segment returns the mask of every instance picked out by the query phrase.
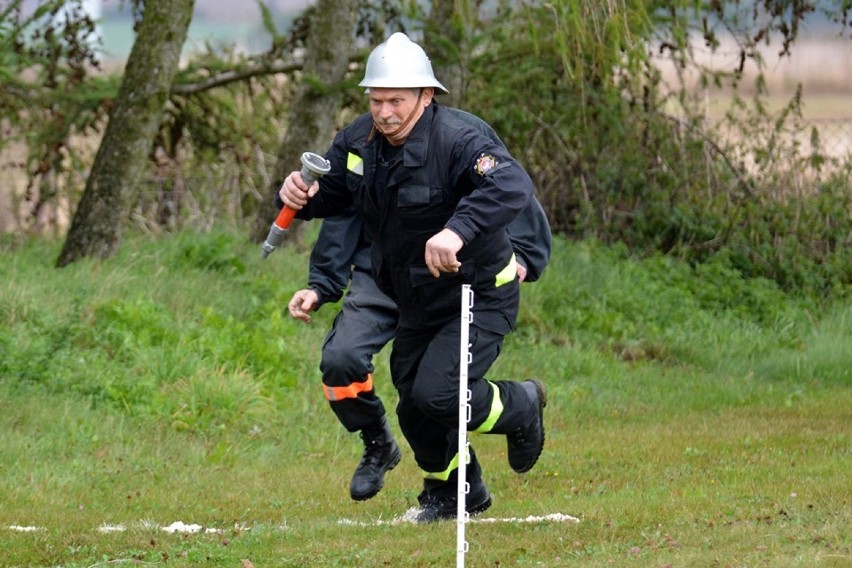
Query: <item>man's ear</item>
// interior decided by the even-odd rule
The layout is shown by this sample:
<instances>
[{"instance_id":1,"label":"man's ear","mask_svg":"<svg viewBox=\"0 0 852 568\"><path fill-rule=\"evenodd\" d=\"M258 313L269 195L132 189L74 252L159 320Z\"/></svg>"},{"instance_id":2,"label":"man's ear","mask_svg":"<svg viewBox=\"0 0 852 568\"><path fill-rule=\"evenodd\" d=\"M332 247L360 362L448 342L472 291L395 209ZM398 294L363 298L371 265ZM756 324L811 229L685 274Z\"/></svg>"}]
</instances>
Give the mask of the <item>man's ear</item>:
<instances>
[{"instance_id":1,"label":"man's ear","mask_svg":"<svg viewBox=\"0 0 852 568\"><path fill-rule=\"evenodd\" d=\"M421 99L423 103L424 108L430 105L432 101L434 96L434 92L435 92L433 87L424 87L423 90Z\"/></svg>"}]
</instances>

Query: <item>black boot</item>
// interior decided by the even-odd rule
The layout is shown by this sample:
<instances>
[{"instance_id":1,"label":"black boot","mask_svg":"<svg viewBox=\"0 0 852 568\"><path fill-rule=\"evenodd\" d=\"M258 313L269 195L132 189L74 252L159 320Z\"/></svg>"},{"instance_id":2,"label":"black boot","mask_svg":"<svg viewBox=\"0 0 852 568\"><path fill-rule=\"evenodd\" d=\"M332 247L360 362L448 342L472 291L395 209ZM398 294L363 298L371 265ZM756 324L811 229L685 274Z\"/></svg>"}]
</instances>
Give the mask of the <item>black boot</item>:
<instances>
[{"instance_id":1,"label":"black boot","mask_svg":"<svg viewBox=\"0 0 852 568\"><path fill-rule=\"evenodd\" d=\"M401 461L401 454L384 417L380 421L366 426L361 430L360 435L365 445L365 450L362 458L351 480L350 489L351 498L358 501L369 499L376 495L383 487L385 473L395 467Z\"/></svg>"},{"instance_id":2,"label":"black boot","mask_svg":"<svg viewBox=\"0 0 852 568\"><path fill-rule=\"evenodd\" d=\"M543 384L537 380L528 380L520 383L530 400L530 413L527 420L527 426L519 429L507 435L508 457L511 468L518 473L528 472L534 466L543 450L545 438L543 418L543 409L546 404L546 392Z\"/></svg>"},{"instance_id":3,"label":"black boot","mask_svg":"<svg viewBox=\"0 0 852 568\"><path fill-rule=\"evenodd\" d=\"M458 505L458 469L451 473L446 481L431 479L424 479L424 490L417 496L421 507L413 521L417 523L427 523L456 518ZM465 510L470 515L474 515L484 512L492 505L492 497L482 478L482 471L473 448L469 448L471 460L466 471L466 476L468 483L468 491L465 497Z\"/></svg>"},{"instance_id":4,"label":"black boot","mask_svg":"<svg viewBox=\"0 0 852 568\"><path fill-rule=\"evenodd\" d=\"M449 484L449 486L438 491L432 491L425 489L417 497L420 504L420 509L413 522L421 524L457 518L458 507L457 490L455 484ZM492 497L484 482L480 478L470 485L470 490L465 499L465 510L471 516L479 514L488 509L492 503Z\"/></svg>"}]
</instances>

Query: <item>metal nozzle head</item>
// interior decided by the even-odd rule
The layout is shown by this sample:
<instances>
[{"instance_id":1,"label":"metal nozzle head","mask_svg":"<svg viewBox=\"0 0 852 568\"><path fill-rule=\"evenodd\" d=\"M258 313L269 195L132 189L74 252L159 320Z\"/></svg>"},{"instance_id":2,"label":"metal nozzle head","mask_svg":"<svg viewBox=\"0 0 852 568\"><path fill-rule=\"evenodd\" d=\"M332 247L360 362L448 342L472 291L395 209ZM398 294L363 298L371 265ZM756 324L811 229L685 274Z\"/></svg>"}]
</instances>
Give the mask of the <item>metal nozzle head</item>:
<instances>
[{"instance_id":1,"label":"metal nozzle head","mask_svg":"<svg viewBox=\"0 0 852 568\"><path fill-rule=\"evenodd\" d=\"M304 152L301 157L301 161L303 165L301 172L304 181L309 184L326 174L330 171L331 167L330 162L320 155L312 152Z\"/></svg>"},{"instance_id":2,"label":"metal nozzle head","mask_svg":"<svg viewBox=\"0 0 852 568\"><path fill-rule=\"evenodd\" d=\"M267 242L263 242L262 248L261 259L266 259L275 249L275 247Z\"/></svg>"}]
</instances>

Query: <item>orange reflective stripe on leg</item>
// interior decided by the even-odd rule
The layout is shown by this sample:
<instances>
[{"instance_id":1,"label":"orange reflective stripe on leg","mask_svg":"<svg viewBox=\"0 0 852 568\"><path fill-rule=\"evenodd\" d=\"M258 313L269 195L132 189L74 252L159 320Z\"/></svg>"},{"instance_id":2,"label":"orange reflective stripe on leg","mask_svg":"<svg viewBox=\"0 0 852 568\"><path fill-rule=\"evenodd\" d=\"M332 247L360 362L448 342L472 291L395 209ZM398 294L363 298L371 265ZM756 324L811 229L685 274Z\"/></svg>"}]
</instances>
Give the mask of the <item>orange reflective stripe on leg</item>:
<instances>
[{"instance_id":1,"label":"orange reflective stripe on leg","mask_svg":"<svg viewBox=\"0 0 852 568\"><path fill-rule=\"evenodd\" d=\"M356 398L361 392L369 392L373 390L372 374L368 374L365 381L361 382L355 382L347 386L331 387L323 384L323 388L326 399L330 401L335 401L352 398Z\"/></svg>"}]
</instances>

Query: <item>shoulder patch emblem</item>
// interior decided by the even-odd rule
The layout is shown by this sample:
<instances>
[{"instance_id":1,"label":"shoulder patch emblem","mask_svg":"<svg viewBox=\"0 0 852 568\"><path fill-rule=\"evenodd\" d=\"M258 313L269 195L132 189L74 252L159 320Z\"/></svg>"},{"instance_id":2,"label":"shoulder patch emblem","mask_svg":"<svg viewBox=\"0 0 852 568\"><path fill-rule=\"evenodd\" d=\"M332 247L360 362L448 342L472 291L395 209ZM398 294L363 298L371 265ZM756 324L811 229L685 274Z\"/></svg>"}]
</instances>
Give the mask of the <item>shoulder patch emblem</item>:
<instances>
[{"instance_id":1,"label":"shoulder patch emblem","mask_svg":"<svg viewBox=\"0 0 852 568\"><path fill-rule=\"evenodd\" d=\"M497 165L497 161L495 157L491 155L487 154L482 154L477 160L474 166L477 174L483 176Z\"/></svg>"}]
</instances>

